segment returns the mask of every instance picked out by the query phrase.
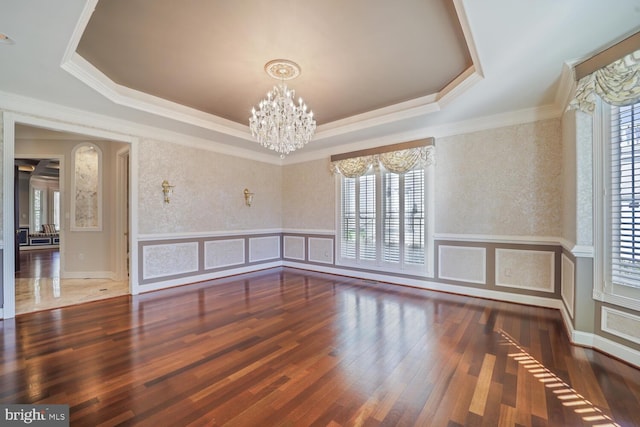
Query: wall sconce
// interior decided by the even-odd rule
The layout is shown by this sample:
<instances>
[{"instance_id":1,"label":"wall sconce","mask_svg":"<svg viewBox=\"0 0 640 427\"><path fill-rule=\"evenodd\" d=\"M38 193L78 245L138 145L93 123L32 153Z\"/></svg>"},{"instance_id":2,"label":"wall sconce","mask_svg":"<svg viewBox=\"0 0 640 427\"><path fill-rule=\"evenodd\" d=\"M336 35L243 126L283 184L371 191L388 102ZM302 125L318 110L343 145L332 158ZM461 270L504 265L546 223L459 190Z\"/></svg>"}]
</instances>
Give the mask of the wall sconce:
<instances>
[{"instance_id":1,"label":"wall sconce","mask_svg":"<svg viewBox=\"0 0 640 427\"><path fill-rule=\"evenodd\" d=\"M255 193L252 193L246 188L245 187L244 192L245 202L247 206L251 206L253 200L254 194Z\"/></svg>"},{"instance_id":2,"label":"wall sconce","mask_svg":"<svg viewBox=\"0 0 640 427\"><path fill-rule=\"evenodd\" d=\"M170 195L171 195L173 191L174 185L170 185L168 181L167 180L163 180L162 185L162 191L164 195L164 202L166 203L170 203Z\"/></svg>"}]
</instances>

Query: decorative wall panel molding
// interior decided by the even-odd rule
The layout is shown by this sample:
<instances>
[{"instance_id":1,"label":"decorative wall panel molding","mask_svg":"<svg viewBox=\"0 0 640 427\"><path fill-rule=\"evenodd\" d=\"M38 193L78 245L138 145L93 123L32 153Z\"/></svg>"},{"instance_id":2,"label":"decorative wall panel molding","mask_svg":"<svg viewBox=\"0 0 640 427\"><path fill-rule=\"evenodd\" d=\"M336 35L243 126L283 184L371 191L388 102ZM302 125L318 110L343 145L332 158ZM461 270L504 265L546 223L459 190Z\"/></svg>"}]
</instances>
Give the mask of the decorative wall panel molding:
<instances>
[{"instance_id":1,"label":"decorative wall panel molding","mask_svg":"<svg viewBox=\"0 0 640 427\"><path fill-rule=\"evenodd\" d=\"M513 249L496 249L495 254L496 276L496 286L510 287L515 288L547 292L553 293L555 289L555 268L554 263L555 253L548 251L525 250Z\"/></svg>"},{"instance_id":2,"label":"decorative wall panel molding","mask_svg":"<svg viewBox=\"0 0 640 427\"><path fill-rule=\"evenodd\" d=\"M607 307L602 307L601 314L601 330L633 342L640 344L640 316L635 315L622 311Z\"/></svg>"},{"instance_id":3,"label":"decorative wall panel molding","mask_svg":"<svg viewBox=\"0 0 640 427\"><path fill-rule=\"evenodd\" d=\"M277 259L280 258L280 235L273 235L275 236L255 237L249 238L249 262L253 262Z\"/></svg>"},{"instance_id":4,"label":"decorative wall panel molding","mask_svg":"<svg viewBox=\"0 0 640 427\"><path fill-rule=\"evenodd\" d=\"M438 253L438 277L441 279L446 279L479 284L486 284L486 249L481 247L450 246L440 245Z\"/></svg>"},{"instance_id":5,"label":"decorative wall panel molding","mask_svg":"<svg viewBox=\"0 0 640 427\"><path fill-rule=\"evenodd\" d=\"M196 272L199 270L198 261L198 242L162 244L144 246L142 251L143 263L142 276L143 280L147 279L177 275Z\"/></svg>"},{"instance_id":6,"label":"decorative wall panel molding","mask_svg":"<svg viewBox=\"0 0 640 427\"><path fill-rule=\"evenodd\" d=\"M328 264L333 264L334 260L334 240L329 238L309 237L308 239L308 243L309 261Z\"/></svg>"},{"instance_id":7,"label":"decorative wall panel molding","mask_svg":"<svg viewBox=\"0 0 640 427\"><path fill-rule=\"evenodd\" d=\"M574 316L574 306L575 284L575 264L565 254L561 254L561 295L567 309L572 319Z\"/></svg>"},{"instance_id":8,"label":"decorative wall panel molding","mask_svg":"<svg viewBox=\"0 0 640 427\"><path fill-rule=\"evenodd\" d=\"M283 257L289 259L301 260L304 261L305 259L305 237L301 236L288 236L284 235L283 242L284 247L283 252L284 252Z\"/></svg>"},{"instance_id":9,"label":"decorative wall panel molding","mask_svg":"<svg viewBox=\"0 0 640 427\"><path fill-rule=\"evenodd\" d=\"M245 239L225 239L209 241L205 241L204 246L204 269L212 269L233 266L245 264Z\"/></svg>"}]
</instances>

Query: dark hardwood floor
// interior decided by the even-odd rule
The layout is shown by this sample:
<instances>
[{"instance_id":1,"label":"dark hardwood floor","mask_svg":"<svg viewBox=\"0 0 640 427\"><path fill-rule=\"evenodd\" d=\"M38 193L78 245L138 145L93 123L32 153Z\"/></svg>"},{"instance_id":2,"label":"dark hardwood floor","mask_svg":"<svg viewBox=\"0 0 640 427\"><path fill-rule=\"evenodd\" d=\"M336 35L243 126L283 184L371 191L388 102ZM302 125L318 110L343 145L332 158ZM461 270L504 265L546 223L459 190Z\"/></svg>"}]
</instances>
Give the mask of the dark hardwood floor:
<instances>
[{"instance_id":1,"label":"dark hardwood floor","mask_svg":"<svg viewBox=\"0 0 640 427\"><path fill-rule=\"evenodd\" d=\"M70 405L71 426L127 425L170 426L532 426L640 426L640 370L597 352L569 345L558 311L413 289L290 269L277 269L134 296L123 296L76 306L27 314L0 323L4 340L0 341L0 403L54 403Z\"/></svg>"},{"instance_id":2,"label":"dark hardwood floor","mask_svg":"<svg viewBox=\"0 0 640 427\"><path fill-rule=\"evenodd\" d=\"M20 270L15 273L15 278L31 278L54 277L59 277L60 273L60 254L59 249L38 249L34 250L20 250Z\"/></svg>"}]
</instances>

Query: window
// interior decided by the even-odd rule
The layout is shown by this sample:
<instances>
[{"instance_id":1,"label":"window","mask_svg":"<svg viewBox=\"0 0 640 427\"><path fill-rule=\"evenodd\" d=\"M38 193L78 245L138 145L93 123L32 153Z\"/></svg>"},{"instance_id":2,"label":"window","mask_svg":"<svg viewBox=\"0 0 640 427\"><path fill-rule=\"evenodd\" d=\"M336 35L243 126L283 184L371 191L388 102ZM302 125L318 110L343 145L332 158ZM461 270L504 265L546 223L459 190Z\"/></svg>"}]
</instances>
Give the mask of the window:
<instances>
[{"instance_id":1,"label":"window","mask_svg":"<svg viewBox=\"0 0 640 427\"><path fill-rule=\"evenodd\" d=\"M628 106L616 107L602 103L601 113L602 133L602 174L601 185L604 199L601 204L603 208L601 219L597 221L602 231L602 237L598 245L599 273L595 276L600 278L602 285L594 288L594 297L611 303L640 309L640 103Z\"/></svg>"},{"instance_id":2,"label":"window","mask_svg":"<svg viewBox=\"0 0 640 427\"><path fill-rule=\"evenodd\" d=\"M56 231L60 231L60 218L61 214L60 205L60 191L57 189L53 189L51 194L52 194L52 209L51 216L53 225L54 224Z\"/></svg>"},{"instance_id":3,"label":"window","mask_svg":"<svg viewBox=\"0 0 640 427\"><path fill-rule=\"evenodd\" d=\"M54 224L57 231L60 231L60 192L58 186L58 180L44 177L30 177L30 214L31 222L30 227L33 232L43 232L43 224Z\"/></svg>"},{"instance_id":4,"label":"window","mask_svg":"<svg viewBox=\"0 0 640 427\"><path fill-rule=\"evenodd\" d=\"M340 176L339 251L341 264L350 265L358 265L393 271L404 271L425 272L427 268L426 257L425 189L425 168L417 168L401 174L391 172L381 169L356 178Z\"/></svg>"},{"instance_id":5,"label":"window","mask_svg":"<svg viewBox=\"0 0 640 427\"><path fill-rule=\"evenodd\" d=\"M45 210L45 199L44 195L45 193L44 189L33 186L31 193L32 197L31 206L32 211L31 213L32 223L31 225L33 232L40 232L42 229L42 225L46 223Z\"/></svg>"}]
</instances>

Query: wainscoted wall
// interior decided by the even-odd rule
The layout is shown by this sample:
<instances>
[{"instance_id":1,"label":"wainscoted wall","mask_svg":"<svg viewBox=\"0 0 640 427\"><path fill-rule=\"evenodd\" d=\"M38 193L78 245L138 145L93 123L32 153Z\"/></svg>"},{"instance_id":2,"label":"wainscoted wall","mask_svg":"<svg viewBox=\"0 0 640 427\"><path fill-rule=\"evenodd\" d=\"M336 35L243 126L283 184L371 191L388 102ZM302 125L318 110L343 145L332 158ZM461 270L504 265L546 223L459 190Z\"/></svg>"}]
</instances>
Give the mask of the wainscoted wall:
<instances>
[{"instance_id":1,"label":"wainscoted wall","mask_svg":"<svg viewBox=\"0 0 640 427\"><path fill-rule=\"evenodd\" d=\"M614 343L621 344L627 348L633 349L636 351L631 350L632 356L624 358L640 367L640 316L637 311L630 310L625 308L604 303L597 302L597 326L596 333L610 340L609 347ZM616 354L615 349L607 348L604 350L612 354Z\"/></svg>"},{"instance_id":2,"label":"wainscoted wall","mask_svg":"<svg viewBox=\"0 0 640 427\"><path fill-rule=\"evenodd\" d=\"M282 253L281 249L282 233L247 234L220 236L190 237L165 239L161 238L149 238L138 242L139 252L139 284L142 292L174 285L208 279L281 265Z\"/></svg>"},{"instance_id":3,"label":"wainscoted wall","mask_svg":"<svg viewBox=\"0 0 640 427\"><path fill-rule=\"evenodd\" d=\"M575 302L575 262L566 253L562 253L561 258L561 296L568 313L572 319L574 318Z\"/></svg>"},{"instance_id":4,"label":"wainscoted wall","mask_svg":"<svg viewBox=\"0 0 640 427\"><path fill-rule=\"evenodd\" d=\"M290 261L311 265L328 266L335 266L335 258L334 254L335 246L335 236L332 234L315 234L293 233L283 233L284 250L283 251L283 260Z\"/></svg>"},{"instance_id":5,"label":"wainscoted wall","mask_svg":"<svg viewBox=\"0 0 640 427\"><path fill-rule=\"evenodd\" d=\"M441 282L496 291L556 298L560 297L561 263L562 246L558 245L524 243L520 244L510 243L503 243L436 240L435 244L436 266L436 279Z\"/></svg>"}]
</instances>

